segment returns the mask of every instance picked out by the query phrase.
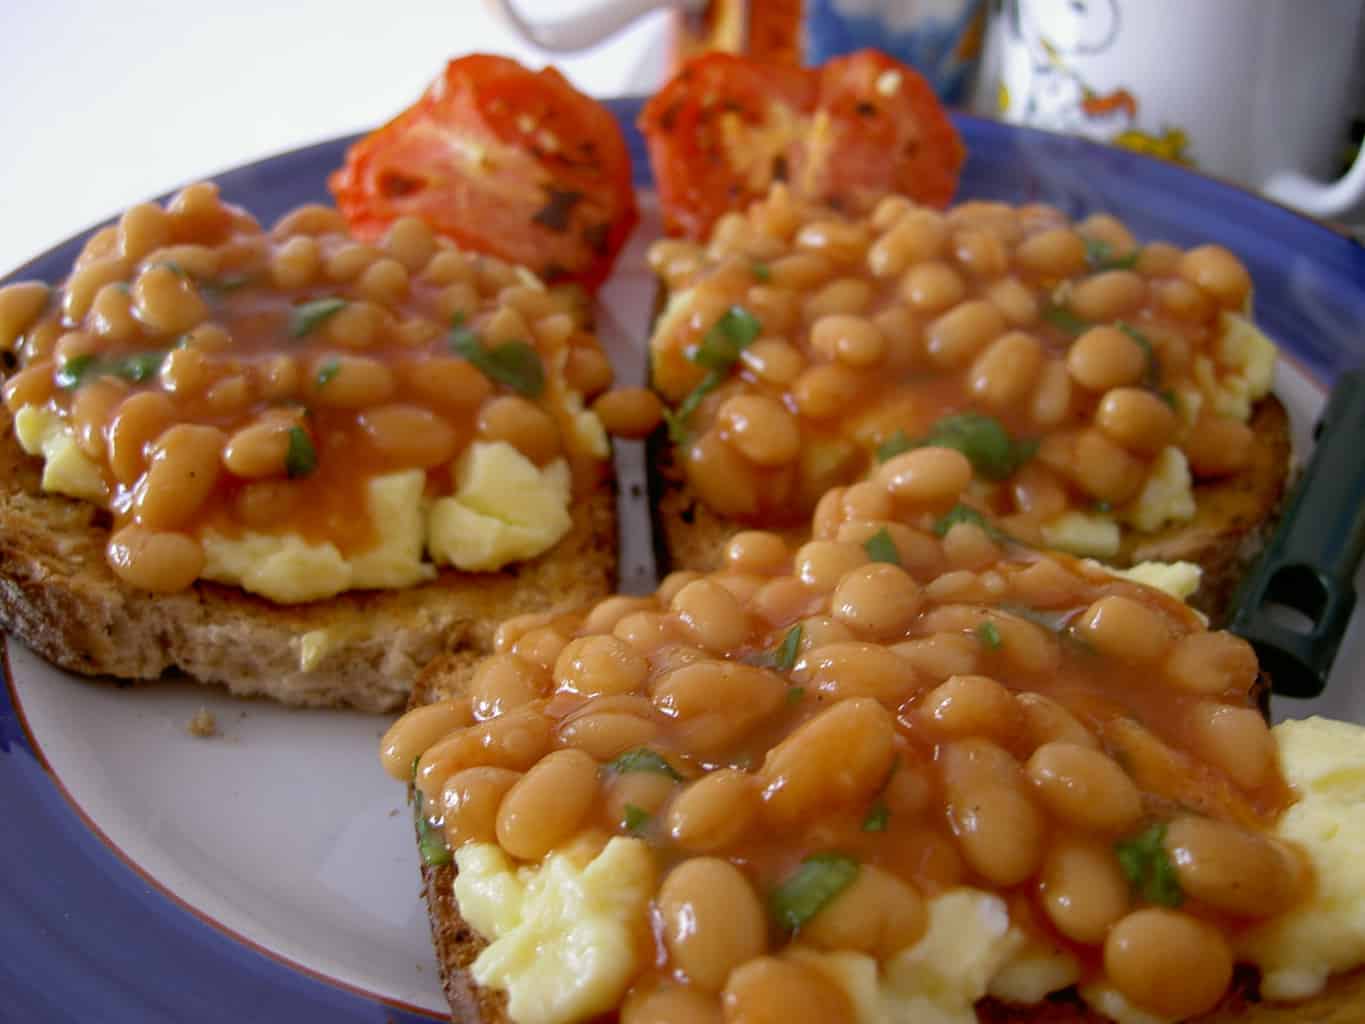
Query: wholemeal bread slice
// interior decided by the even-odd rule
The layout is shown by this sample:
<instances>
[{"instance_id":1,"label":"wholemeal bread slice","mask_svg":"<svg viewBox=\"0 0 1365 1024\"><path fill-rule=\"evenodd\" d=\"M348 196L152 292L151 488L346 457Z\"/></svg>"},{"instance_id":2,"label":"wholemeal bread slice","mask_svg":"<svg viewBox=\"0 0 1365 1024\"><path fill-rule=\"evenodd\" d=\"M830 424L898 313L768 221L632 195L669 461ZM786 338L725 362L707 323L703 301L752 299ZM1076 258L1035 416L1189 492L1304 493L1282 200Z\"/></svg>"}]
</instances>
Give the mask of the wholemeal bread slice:
<instances>
[{"instance_id":1,"label":"wholemeal bread slice","mask_svg":"<svg viewBox=\"0 0 1365 1024\"><path fill-rule=\"evenodd\" d=\"M455 865L422 865L422 890L426 901L441 980L455 1024L509 1024L506 993L478 986L469 974L470 966L488 943L463 919L454 895ZM1256 972L1239 968L1231 989L1215 1012L1199 1018L1200 1024L1345 1024L1356 1024L1365 1018L1365 969L1331 978L1325 991L1306 1003L1272 1004L1258 1000ZM979 1024L1108 1024L1069 989L1035 1005L1019 1006L988 998L977 1003ZM458 652L437 659L421 673L413 689L410 708L461 695L479 659L471 652Z\"/></svg>"},{"instance_id":2,"label":"wholemeal bread slice","mask_svg":"<svg viewBox=\"0 0 1365 1024\"><path fill-rule=\"evenodd\" d=\"M1200 587L1189 602L1217 623L1224 621L1239 578L1273 532L1289 478L1291 461L1291 442L1288 415L1282 403L1273 394L1256 404L1249 424L1257 437L1248 467L1237 475L1195 484L1194 493L1197 510L1193 519L1147 534L1125 527L1120 552L1113 564L1128 566L1145 561L1187 561L1199 564L1203 570ZM718 568L727 539L745 527L710 510L690 488L677 465L665 434L660 430L651 441L651 483L657 545L661 571L684 569L702 571ZM780 531L789 542L799 543L809 534L806 525Z\"/></svg>"},{"instance_id":3,"label":"wholemeal bread slice","mask_svg":"<svg viewBox=\"0 0 1365 1024\"><path fill-rule=\"evenodd\" d=\"M0 625L43 657L72 672L148 681L176 671L243 696L260 695L301 706L349 706L373 712L401 708L421 667L443 652L462 649L485 650L500 620L524 612L573 608L608 592L616 577L615 496L606 482L574 504L571 531L546 554L496 573L473 573L444 569L434 581L405 589L352 592L309 604L282 606L231 586L202 582L173 594L155 594L128 586L107 567L104 553L109 534L107 514L88 503L41 491L41 459L25 455L15 439L11 417L0 410Z\"/></svg>"}]
</instances>

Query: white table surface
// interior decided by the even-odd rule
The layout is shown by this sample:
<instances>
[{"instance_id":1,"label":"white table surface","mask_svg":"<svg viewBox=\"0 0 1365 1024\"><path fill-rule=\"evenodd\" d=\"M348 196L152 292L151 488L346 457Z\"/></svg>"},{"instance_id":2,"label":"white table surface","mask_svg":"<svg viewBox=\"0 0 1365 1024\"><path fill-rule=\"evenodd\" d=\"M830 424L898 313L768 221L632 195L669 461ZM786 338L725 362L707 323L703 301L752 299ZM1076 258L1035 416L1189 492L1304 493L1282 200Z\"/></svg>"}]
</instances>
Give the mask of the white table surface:
<instances>
[{"instance_id":1,"label":"white table surface","mask_svg":"<svg viewBox=\"0 0 1365 1024\"><path fill-rule=\"evenodd\" d=\"M519 41L477 0L278 0L269 4L228 0L0 0L0 276L52 245L133 203L227 168L306 143L377 126L411 103L451 56L476 51L507 53L536 68L550 60ZM580 87L600 97L640 92L660 82L665 62L667 20L653 14L592 52L553 61ZM558 0L522 0L526 11L563 9Z\"/></svg>"}]
</instances>

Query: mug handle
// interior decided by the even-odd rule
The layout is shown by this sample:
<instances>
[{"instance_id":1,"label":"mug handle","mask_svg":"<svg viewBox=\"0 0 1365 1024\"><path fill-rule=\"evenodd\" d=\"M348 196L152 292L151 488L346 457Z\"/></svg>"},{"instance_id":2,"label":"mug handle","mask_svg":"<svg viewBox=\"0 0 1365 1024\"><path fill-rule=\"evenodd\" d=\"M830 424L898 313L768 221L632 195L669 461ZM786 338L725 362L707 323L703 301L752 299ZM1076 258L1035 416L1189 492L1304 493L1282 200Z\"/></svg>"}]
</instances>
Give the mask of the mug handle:
<instances>
[{"instance_id":1,"label":"mug handle","mask_svg":"<svg viewBox=\"0 0 1365 1024\"><path fill-rule=\"evenodd\" d=\"M529 21L518 11L514 0L485 0L487 6L516 34L529 43L545 51L556 53L569 53L584 50L610 37L640 17L657 9L672 8L698 14L706 7L706 0L604 0L579 14L547 22Z\"/></svg>"},{"instance_id":2,"label":"mug handle","mask_svg":"<svg viewBox=\"0 0 1365 1024\"><path fill-rule=\"evenodd\" d=\"M1335 182L1324 183L1295 171L1278 172L1270 177L1262 187L1268 197L1320 218L1344 218L1356 213L1365 212L1365 146L1364 144L1347 173Z\"/></svg>"}]
</instances>

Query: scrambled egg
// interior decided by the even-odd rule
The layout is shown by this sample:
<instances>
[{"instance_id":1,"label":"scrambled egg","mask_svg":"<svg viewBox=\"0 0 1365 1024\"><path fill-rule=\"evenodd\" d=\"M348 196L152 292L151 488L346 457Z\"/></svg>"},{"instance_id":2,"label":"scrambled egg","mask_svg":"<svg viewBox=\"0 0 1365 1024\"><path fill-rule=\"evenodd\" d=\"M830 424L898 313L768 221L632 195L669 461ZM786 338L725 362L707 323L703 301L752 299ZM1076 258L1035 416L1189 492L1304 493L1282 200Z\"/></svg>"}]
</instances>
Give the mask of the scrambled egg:
<instances>
[{"instance_id":1,"label":"scrambled egg","mask_svg":"<svg viewBox=\"0 0 1365 1024\"><path fill-rule=\"evenodd\" d=\"M1194 378L1216 412L1245 421L1250 417L1252 405L1269 393L1273 383L1277 352L1275 344L1245 316L1224 312L1220 324L1221 329L1214 360L1202 355L1194 363Z\"/></svg>"},{"instance_id":2,"label":"scrambled egg","mask_svg":"<svg viewBox=\"0 0 1365 1024\"><path fill-rule=\"evenodd\" d=\"M1263 968L1262 992L1270 999L1302 1000L1321 991L1329 975L1365 963L1365 863L1360 856L1365 847L1365 730L1354 724L1315 717L1298 721L1286 721L1272 730L1279 746L1284 774L1300 798L1281 818L1276 831L1308 852L1316 881L1311 897L1303 906L1252 931L1242 942L1238 952Z\"/></svg>"},{"instance_id":3,"label":"scrambled egg","mask_svg":"<svg viewBox=\"0 0 1365 1024\"><path fill-rule=\"evenodd\" d=\"M454 888L463 918L490 942L473 963L470 973L478 984L507 991L509 1017L520 1024L558 1024L586 1019L617 1007L639 967L640 936L648 934L648 905L656 886L654 859L643 840L614 836L590 862L582 865L570 853L551 854L541 865L517 868L496 844L468 844L455 853L458 872Z\"/></svg>"},{"instance_id":4,"label":"scrambled egg","mask_svg":"<svg viewBox=\"0 0 1365 1024\"><path fill-rule=\"evenodd\" d=\"M558 542L572 525L568 509L571 495L570 471L564 460L557 460L540 470L507 442L474 442L456 464L454 496L437 499L431 508L427 546L434 560L469 570L491 570L540 554Z\"/></svg>"},{"instance_id":5,"label":"scrambled egg","mask_svg":"<svg viewBox=\"0 0 1365 1024\"><path fill-rule=\"evenodd\" d=\"M472 571L489 571L542 554L570 530L571 475L564 459L539 469L507 442L474 442L454 466L455 494L431 502L424 498L425 473L414 469L371 479L367 498L370 518L382 528L377 545L348 558L332 543L310 543L298 535L247 531L233 538L207 528L198 535L206 554L202 579L235 585L284 605L319 600L353 589L408 587L434 578L437 564ZM43 490L107 505L110 491L98 464L80 449L69 424L48 406L25 406L14 417L16 436L25 453L44 457ZM601 459L610 454L605 433L595 413L583 409L580 396L568 394L575 440L583 450ZM301 663L317 662L325 654L324 641L314 639L301 647Z\"/></svg>"},{"instance_id":6,"label":"scrambled egg","mask_svg":"<svg viewBox=\"0 0 1365 1024\"><path fill-rule=\"evenodd\" d=\"M1196 509L1192 488L1192 478L1186 455L1178 448L1170 446L1163 449L1154 460L1147 480L1136 498L1121 511L1122 518L1140 531L1152 532L1171 522L1183 522L1194 518Z\"/></svg>"},{"instance_id":7,"label":"scrambled egg","mask_svg":"<svg viewBox=\"0 0 1365 1024\"><path fill-rule=\"evenodd\" d=\"M1042 536L1047 547L1072 554L1103 559L1112 557L1118 553L1121 539L1119 525L1107 515L1069 511L1048 522L1041 524Z\"/></svg>"},{"instance_id":8,"label":"scrambled egg","mask_svg":"<svg viewBox=\"0 0 1365 1024\"><path fill-rule=\"evenodd\" d=\"M1163 591L1182 601L1187 601L1198 589L1202 576L1202 568L1195 563L1180 561L1172 563L1149 561L1140 563L1126 569L1105 568L1116 576Z\"/></svg>"}]
</instances>

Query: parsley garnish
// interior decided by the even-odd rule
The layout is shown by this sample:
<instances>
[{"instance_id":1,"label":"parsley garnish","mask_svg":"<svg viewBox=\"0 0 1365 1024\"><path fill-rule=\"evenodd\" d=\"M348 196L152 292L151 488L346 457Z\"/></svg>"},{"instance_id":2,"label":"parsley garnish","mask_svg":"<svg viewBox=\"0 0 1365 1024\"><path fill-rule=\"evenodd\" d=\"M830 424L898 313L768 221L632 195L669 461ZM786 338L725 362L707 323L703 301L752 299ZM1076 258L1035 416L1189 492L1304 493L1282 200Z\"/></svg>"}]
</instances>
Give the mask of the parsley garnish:
<instances>
[{"instance_id":1,"label":"parsley garnish","mask_svg":"<svg viewBox=\"0 0 1365 1024\"><path fill-rule=\"evenodd\" d=\"M627 832L638 833L651 818L650 813L632 803L625 803L623 811L622 826Z\"/></svg>"},{"instance_id":2,"label":"parsley garnish","mask_svg":"<svg viewBox=\"0 0 1365 1024\"><path fill-rule=\"evenodd\" d=\"M875 562L884 562L899 566L901 564L898 550L886 527L882 527L875 533L864 541L863 546L870 559Z\"/></svg>"},{"instance_id":3,"label":"parsley garnish","mask_svg":"<svg viewBox=\"0 0 1365 1024\"><path fill-rule=\"evenodd\" d=\"M293 425L288 432L288 445L285 461L287 476L291 479L309 476L316 470L317 462L316 452L309 434L301 427Z\"/></svg>"},{"instance_id":4,"label":"parsley garnish","mask_svg":"<svg viewBox=\"0 0 1365 1024\"><path fill-rule=\"evenodd\" d=\"M1010 476L1036 453L1039 444L1035 440L1014 441L1001 422L993 417L975 411L946 416L936 422L928 433L916 446L938 446L955 448L967 456L976 472L990 480L1002 480Z\"/></svg>"},{"instance_id":5,"label":"parsley garnish","mask_svg":"<svg viewBox=\"0 0 1365 1024\"><path fill-rule=\"evenodd\" d=\"M788 631L780 644L771 656L771 666L779 671L789 671L796 662L799 653L803 630L802 624L796 624Z\"/></svg>"},{"instance_id":6,"label":"parsley garnish","mask_svg":"<svg viewBox=\"0 0 1365 1024\"><path fill-rule=\"evenodd\" d=\"M1120 269L1131 269L1136 265L1141 253L1141 248L1135 248L1122 255L1115 255L1111 244L1101 239L1083 238L1087 263L1092 271L1100 271Z\"/></svg>"},{"instance_id":7,"label":"parsley garnish","mask_svg":"<svg viewBox=\"0 0 1365 1024\"><path fill-rule=\"evenodd\" d=\"M689 360L708 369L708 375L684 398L674 412L664 411L670 437L674 444L685 444L688 438L687 423L707 394L719 387L743 350L757 338L761 330L761 322L741 306L736 305L729 308L706 333L700 345L688 355Z\"/></svg>"},{"instance_id":8,"label":"parsley garnish","mask_svg":"<svg viewBox=\"0 0 1365 1024\"><path fill-rule=\"evenodd\" d=\"M651 772L665 775L676 781L682 781L682 776L658 753L646 747L639 747L623 753L606 767L620 774L635 772Z\"/></svg>"},{"instance_id":9,"label":"parsley garnish","mask_svg":"<svg viewBox=\"0 0 1365 1024\"><path fill-rule=\"evenodd\" d=\"M886 831L889 821L889 810L883 798L879 796L872 805L864 819L861 827L863 832L881 832Z\"/></svg>"},{"instance_id":10,"label":"parsley garnish","mask_svg":"<svg viewBox=\"0 0 1365 1024\"><path fill-rule=\"evenodd\" d=\"M726 375L721 371L711 369L703 379L680 403L676 410L665 409L663 415L668 427L670 439L674 444L684 444L689 439L687 424L707 394L716 389L723 381Z\"/></svg>"},{"instance_id":11,"label":"parsley garnish","mask_svg":"<svg viewBox=\"0 0 1365 1024\"><path fill-rule=\"evenodd\" d=\"M768 283L771 279L771 268L765 263L756 261L751 264L751 273L755 280L761 283Z\"/></svg>"},{"instance_id":12,"label":"parsley garnish","mask_svg":"<svg viewBox=\"0 0 1365 1024\"><path fill-rule=\"evenodd\" d=\"M450 864L453 858L452 853L441 830L433 827L424 814L424 798L420 790L414 789L414 814L420 854L425 865L435 867Z\"/></svg>"},{"instance_id":13,"label":"parsley garnish","mask_svg":"<svg viewBox=\"0 0 1365 1024\"><path fill-rule=\"evenodd\" d=\"M55 383L62 389L70 389L78 387L88 378L96 376L115 376L134 383L144 382L158 373L165 358L166 351L150 351L103 359L89 352L63 361L55 376Z\"/></svg>"},{"instance_id":14,"label":"parsley garnish","mask_svg":"<svg viewBox=\"0 0 1365 1024\"><path fill-rule=\"evenodd\" d=\"M787 703L793 705L799 703L803 698L806 692L804 687L798 686L793 686L788 689L786 696Z\"/></svg>"},{"instance_id":15,"label":"parsley garnish","mask_svg":"<svg viewBox=\"0 0 1365 1024\"><path fill-rule=\"evenodd\" d=\"M1115 850L1121 867L1129 882L1147 902L1160 906L1173 907L1180 906L1184 899L1175 868L1164 846L1167 825L1162 823L1153 825L1135 837L1116 843Z\"/></svg>"},{"instance_id":16,"label":"parsley garnish","mask_svg":"<svg viewBox=\"0 0 1365 1024\"><path fill-rule=\"evenodd\" d=\"M1161 374L1160 367L1152 342L1136 327L1128 323L1119 321L1116 327L1137 344L1142 350L1145 357L1144 386L1151 390L1159 391Z\"/></svg>"},{"instance_id":17,"label":"parsley garnish","mask_svg":"<svg viewBox=\"0 0 1365 1024\"><path fill-rule=\"evenodd\" d=\"M521 341L510 341L488 348L473 330L465 326L463 313L457 313L453 321L449 344L451 349L473 365L488 378L528 397L535 398L543 392L545 382L543 365L539 354L533 346Z\"/></svg>"},{"instance_id":18,"label":"parsley garnish","mask_svg":"<svg viewBox=\"0 0 1365 1024\"><path fill-rule=\"evenodd\" d=\"M787 931L795 931L812 918L855 880L860 870L858 862L847 856L833 853L823 853L807 857L790 877L775 889L770 899L770 908L779 925Z\"/></svg>"},{"instance_id":19,"label":"parsley garnish","mask_svg":"<svg viewBox=\"0 0 1365 1024\"><path fill-rule=\"evenodd\" d=\"M988 621L980 624L977 628L976 632L982 643L989 650L997 650L1001 647L1002 641L998 628L994 623Z\"/></svg>"},{"instance_id":20,"label":"parsley garnish","mask_svg":"<svg viewBox=\"0 0 1365 1024\"><path fill-rule=\"evenodd\" d=\"M295 339L307 336L347 305L346 300L335 297L326 297L306 302L293 307L290 314L289 331L290 337Z\"/></svg>"},{"instance_id":21,"label":"parsley garnish","mask_svg":"<svg viewBox=\"0 0 1365 1024\"><path fill-rule=\"evenodd\" d=\"M338 373L340 368L338 359L328 359L319 369L316 376L316 387L320 389L334 379Z\"/></svg>"},{"instance_id":22,"label":"parsley garnish","mask_svg":"<svg viewBox=\"0 0 1365 1024\"><path fill-rule=\"evenodd\" d=\"M917 447L917 443L911 440L903 429L897 429L877 446L876 453L877 462L882 463L888 461L898 455Z\"/></svg>"},{"instance_id":23,"label":"parsley garnish","mask_svg":"<svg viewBox=\"0 0 1365 1024\"><path fill-rule=\"evenodd\" d=\"M1080 318L1064 307L1050 301L1044 306L1041 314L1042 318L1065 333L1073 336L1081 334L1091 326L1088 322Z\"/></svg>"},{"instance_id":24,"label":"parsley garnish","mask_svg":"<svg viewBox=\"0 0 1365 1024\"><path fill-rule=\"evenodd\" d=\"M1008 540L1009 538L993 524L977 509L971 506L959 503L937 520L932 528L936 536L943 537L958 523L969 523L979 526L994 540Z\"/></svg>"}]
</instances>

